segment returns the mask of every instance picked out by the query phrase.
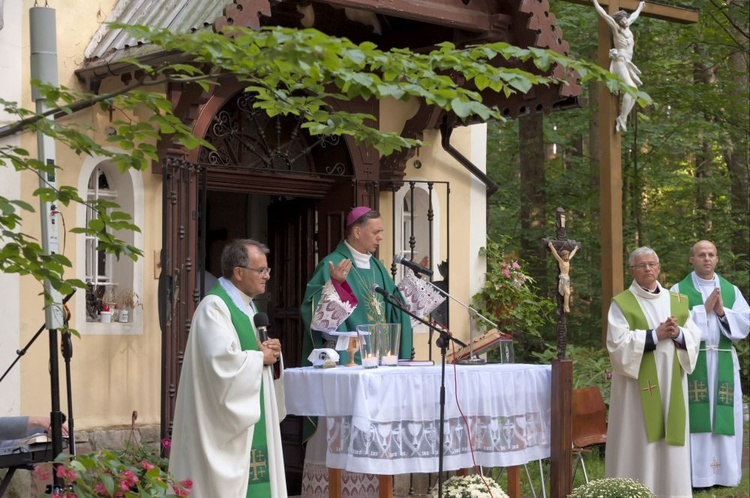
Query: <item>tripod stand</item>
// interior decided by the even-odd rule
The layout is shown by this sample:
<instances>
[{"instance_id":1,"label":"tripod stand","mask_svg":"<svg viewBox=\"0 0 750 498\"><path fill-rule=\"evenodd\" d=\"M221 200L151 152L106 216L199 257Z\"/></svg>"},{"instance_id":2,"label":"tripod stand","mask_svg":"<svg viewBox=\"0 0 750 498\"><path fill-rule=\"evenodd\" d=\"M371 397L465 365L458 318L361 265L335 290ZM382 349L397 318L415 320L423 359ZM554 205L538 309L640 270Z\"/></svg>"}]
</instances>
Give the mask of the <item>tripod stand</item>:
<instances>
[{"instance_id":1,"label":"tripod stand","mask_svg":"<svg viewBox=\"0 0 750 498\"><path fill-rule=\"evenodd\" d=\"M57 329L49 329L49 346L50 354L49 363L51 390L50 433L52 441L52 459L56 458L63 450L64 444L62 427L65 422L65 416L60 410L60 397ZM70 364L72 356L72 345L69 332L63 332L62 337L62 352L66 365L66 375L68 416L68 438L71 454L75 454L74 422L73 424ZM43 324L25 347L16 352L16 358L0 378L1 383L11 370L46 328L46 324ZM62 490L62 479L53 472L53 490ZM66 304L76 292L74 290L63 299L62 304ZM65 324L69 319L65 317Z\"/></svg>"}]
</instances>

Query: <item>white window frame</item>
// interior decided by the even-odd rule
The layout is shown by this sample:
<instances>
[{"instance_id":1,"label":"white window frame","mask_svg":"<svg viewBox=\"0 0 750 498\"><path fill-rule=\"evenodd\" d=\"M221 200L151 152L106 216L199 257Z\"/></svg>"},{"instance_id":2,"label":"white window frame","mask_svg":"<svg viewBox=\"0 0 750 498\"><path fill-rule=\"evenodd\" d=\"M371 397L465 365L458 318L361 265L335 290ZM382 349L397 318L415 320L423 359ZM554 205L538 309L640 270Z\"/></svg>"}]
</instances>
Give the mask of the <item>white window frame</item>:
<instances>
[{"instance_id":1,"label":"white window frame","mask_svg":"<svg viewBox=\"0 0 750 498\"><path fill-rule=\"evenodd\" d=\"M102 170L107 176L112 193L106 193L107 198L119 203L121 210L128 212L133 216L132 222L139 227L144 227L144 190L142 172L132 170L122 173L105 156L93 156L85 159L79 172L78 181L78 190L82 198L87 198L91 195L102 197L106 194L98 189L98 181L94 182L94 192L89 192L89 182L95 171ZM88 269L93 238L81 234L76 240L77 270L78 277L85 281L98 278L100 285L112 286L118 290L130 290L143 297L144 273L143 256L136 261L124 256L118 260L113 256L107 255L107 275L97 275L98 268ZM77 294L75 301L74 326L82 335L139 335L143 333L143 309L133 310L130 321L126 323L115 322L107 323L88 321L86 310L86 293L81 290ZM117 235L122 239L139 248L143 248L144 234L140 232L129 232ZM91 216L89 207L78 205L76 215L77 226L83 226ZM127 276L118 281L116 267L120 267L119 273ZM115 152L125 152L117 149L110 149Z\"/></svg>"}]
</instances>

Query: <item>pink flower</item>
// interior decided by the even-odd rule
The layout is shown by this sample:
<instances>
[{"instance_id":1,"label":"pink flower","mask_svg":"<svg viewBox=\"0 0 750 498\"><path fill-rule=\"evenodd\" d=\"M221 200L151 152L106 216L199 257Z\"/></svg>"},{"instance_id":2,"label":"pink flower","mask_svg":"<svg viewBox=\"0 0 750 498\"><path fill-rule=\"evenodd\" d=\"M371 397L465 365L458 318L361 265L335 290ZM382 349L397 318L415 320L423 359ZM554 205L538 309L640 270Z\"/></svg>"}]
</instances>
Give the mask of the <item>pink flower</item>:
<instances>
[{"instance_id":1,"label":"pink flower","mask_svg":"<svg viewBox=\"0 0 750 498\"><path fill-rule=\"evenodd\" d=\"M75 470L66 468L64 465L58 465L55 472L57 477L61 478L68 482L72 482L77 479L77 475Z\"/></svg>"},{"instance_id":2,"label":"pink flower","mask_svg":"<svg viewBox=\"0 0 750 498\"><path fill-rule=\"evenodd\" d=\"M38 465L34 467L33 473L35 477L39 480L46 481L50 479L52 475L48 468Z\"/></svg>"},{"instance_id":3,"label":"pink flower","mask_svg":"<svg viewBox=\"0 0 750 498\"><path fill-rule=\"evenodd\" d=\"M506 267L504 267L502 273L506 278L510 278L511 277L510 270Z\"/></svg>"},{"instance_id":4,"label":"pink flower","mask_svg":"<svg viewBox=\"0 0 750 498\"><path fill-rule=\"evenodd\" d=\"M187 479L180 481L178 485L173 484L173 490L177 496L183 498L188 496L191 489L192 489L193 483L191 479Z\"/></svg>"},{"instance_id":5,"label":"pink flower","mask_svg":"<svg viewBox=\"0 0 750 498\"><path fill-rule=\"evenodd\" d=\"M171 447L171 439L169 438L164 438L161 442L163 448L169 450Z\"/></svg>"},{"instance_id":6,"label":"pink flower","mask_svg":"<svg viewBox=\"0 0 750 498\"><path fill-rule=\"evenodd\" d=\"M109 496L109 494L104 484L102 483L97 483L94 488L94 492L101 496Z\"/></svg>"},{"instance_id":7,"label":"pink flower","mask_svg":"<svg viewBox=\"0 0 750 498\"><path fill-rule=\"evenodd\" d=\"M140 462L140 466L141 465L143 469L148 470L153 469L155 466L144 460Z\"/></svg>"},{"instance_id":8,"label":"pink flower","mask_svg":"<svg viewBox=\"0 0 750 498\"><path fill-rule=\"evenodd\" d=\"M520 269L520 265L515 261L513 261L512 266L513 269L516 270Z\"/></svg>"}]
</instances>

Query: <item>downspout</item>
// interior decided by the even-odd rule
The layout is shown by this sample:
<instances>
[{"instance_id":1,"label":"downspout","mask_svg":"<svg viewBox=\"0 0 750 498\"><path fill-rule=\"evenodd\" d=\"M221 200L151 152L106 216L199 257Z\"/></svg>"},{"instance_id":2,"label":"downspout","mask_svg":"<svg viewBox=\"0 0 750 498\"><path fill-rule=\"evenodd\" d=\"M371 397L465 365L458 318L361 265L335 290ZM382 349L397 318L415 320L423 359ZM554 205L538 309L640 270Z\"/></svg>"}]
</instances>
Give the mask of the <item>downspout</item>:
<instances>
[{"instance_id":1,"label":"downspout","mask_svg":"<svg viewBox=\"0 0 750 498\"><path fill-rule=\"evenodd\" d=\"M450 144L450 139L453 129L445 121L440 125L441 137L441 144L444 150L460 163L476 177L486 185L486 194L488 198L500 188L487 174L482 171L467 158L464 156Z\"/></svg>"}]
</instances>

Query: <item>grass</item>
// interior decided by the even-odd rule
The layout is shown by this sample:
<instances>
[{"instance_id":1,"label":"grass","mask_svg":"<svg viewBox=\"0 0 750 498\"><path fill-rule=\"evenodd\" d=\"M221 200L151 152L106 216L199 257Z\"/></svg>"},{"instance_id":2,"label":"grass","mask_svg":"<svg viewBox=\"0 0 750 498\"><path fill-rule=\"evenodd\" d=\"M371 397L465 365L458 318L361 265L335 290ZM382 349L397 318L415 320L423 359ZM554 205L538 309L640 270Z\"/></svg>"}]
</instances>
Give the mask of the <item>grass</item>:
<instances>
[{"instance_id":1,"label":"grass","mask_svg":"<svg viewBox=\"0 0 750 498\"><path fill-rule=\"evenodd\" d=\"M735 498L750 498L750 470L745 460L743 470L743 475L739 486L732 488L720 488L694 493L694 498L728 497ZM524 498L542 497L542 488L538 462L530 462L527 466L532 481L530 486L525 470L521 468L521 493ZM600 446L584 456L589 481L605 477L604 456L604 447ZM503 489L507 489L507 473L499 469L493 469L490 473L501 485ZM550 496L550 472L549 459L543 461L543 465L545 480L545 487L548 498L555 498ZM572 486L572 490L585 483L584 475L579 464ZM750 447L750 424L744 423L744 430L745 434L743 444L746 449ZM533 485L535 491L532 491L531 485ZM574 463L576 458L574 454Z\"/></svg>"}]
</instances>

